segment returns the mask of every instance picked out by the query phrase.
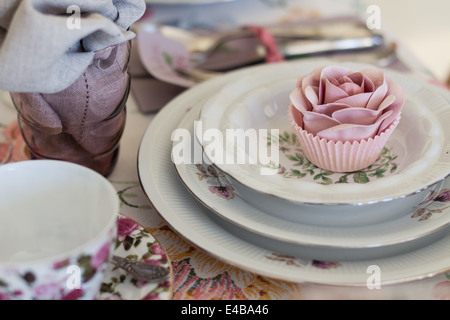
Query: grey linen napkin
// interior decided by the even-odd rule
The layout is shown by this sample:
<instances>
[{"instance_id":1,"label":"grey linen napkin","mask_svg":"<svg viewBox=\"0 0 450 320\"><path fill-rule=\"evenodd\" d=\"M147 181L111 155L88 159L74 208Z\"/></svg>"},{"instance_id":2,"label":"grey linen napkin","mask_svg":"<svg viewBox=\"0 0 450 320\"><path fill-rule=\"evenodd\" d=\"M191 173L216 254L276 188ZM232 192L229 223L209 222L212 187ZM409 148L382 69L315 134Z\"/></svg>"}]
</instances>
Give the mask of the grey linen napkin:
<instances>
[{"instance_id":1,"label":"grey linen napkin","mask_svg":"<svg viewBox=\"0 0 450 320\"><path fill-rule=\"evenodd\" d=\"M53 93L64 90L75 81L90 64L96 51L134 38L134 33L127 29L145 13L145 0L2 0L0 3L0 89L16 92L30 92Z\"/></svg>"},{"instance_id":2,"label":"grey linen napkin","mask_svg":"<svg viewBox=\"0 0 450 320\"><path fill-rule=\"evenodd\" d=\"M52 158L68 158L97 156L108 151L116 143L111 139L118 139L124 117L110 118L128 92L129 78L128 74L129 42L135 36L128 28L145 13L145 0L25 0L21 1L9 0L0 4L0 89L10 91L17 109L28 120L35 124L31 126L34 145L45 150L41 153Z\"/></svg>"}]
</instances>

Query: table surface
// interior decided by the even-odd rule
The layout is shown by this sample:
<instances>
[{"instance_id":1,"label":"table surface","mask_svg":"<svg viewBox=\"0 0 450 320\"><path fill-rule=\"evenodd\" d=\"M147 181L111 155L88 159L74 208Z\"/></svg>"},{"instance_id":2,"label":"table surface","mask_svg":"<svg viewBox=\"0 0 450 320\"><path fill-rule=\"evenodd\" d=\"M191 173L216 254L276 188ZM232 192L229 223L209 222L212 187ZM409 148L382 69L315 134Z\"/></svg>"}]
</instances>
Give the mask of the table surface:
<instances>
[{"instance_id":1,"label":"table surface","mask_svg":"<svg viewBox=\"0 0 450 320\"><path fill-rule=\"evenodd\" d=\"M139 113L139 108L131 96L129 103L129 123L127 127L117 169L110 178L119 191L126 190L126 194L130 196L122 206L122 210L148 228L166 249L174 270L173 299L345 299L403 299L414 298L433 299L450 298L450 276L445 274L429 279L416 282L383 287L378 290L371 290L366 287L358 288L349 288L321 285L292 283L269 278L240 269L219 260L202 251L178 235L151 207L139 184L135 163L135 156L139 146L139 140L155 115ZM320 15L325 17L337 13L346 14L350 11L360 13L365 9L349 1L343 1L338 11L335 1L328 6L317 7L314 1L293 1L289 4L284 1L251 1L246 0L213 6L193 7L183 7L183 15L177 15L177 26L192 27L198 25L216 26L220 24L224 28L242 24L242 14L237 16L235 8L239 8L244 14L252 9L259 14L247 15L244 22L257 22L268 16L268 12L277 12L273 21L303 19ZM158 5L151 7L152 15L149 21L164 21L171 20L176 9ZM405 64L414 72L429 72L419 64L406 48L399 47L399 52ZM228 9L235 14L233 16L225 14ZM209 15L202 14L201 10L214 13ZM222 11L221 16L216 13Z\"/></svg>"}]
</instances>

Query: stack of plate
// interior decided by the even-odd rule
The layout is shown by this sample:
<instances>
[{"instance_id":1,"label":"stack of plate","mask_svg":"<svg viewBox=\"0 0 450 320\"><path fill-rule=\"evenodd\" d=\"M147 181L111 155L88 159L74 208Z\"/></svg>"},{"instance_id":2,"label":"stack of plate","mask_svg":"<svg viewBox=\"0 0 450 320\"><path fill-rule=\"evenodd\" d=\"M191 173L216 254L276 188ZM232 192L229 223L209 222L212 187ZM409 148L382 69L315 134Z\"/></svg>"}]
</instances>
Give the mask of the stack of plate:
<instances>
[{"instance_id":1,"label":"stack of plate","mask_svg":"<svg viewBox=\"0 0 450 320\"><path fill-rule=\"evenodd\" d=\"M447 176L450 172L450 96L420 79L386 70L387 75L404 88L406 99L401 121L376 163L365 170L351 173L329 173L314 166L304 157L287 117L288 98L298 78L329 62L318 60L311 62L294 62L264 65L233 72L201 84L180 95L162 110L153 121L143 138L139 153L138 169L143 188L157 211L179 234L197 246L224 261L252 272L288 281L349 285L366 285L370 266L380 267L382 283L393 283L423 278L450 269L450 237L448 233L450 218L450 193ZM255 150L264 150L265 156L255 160ZM354 64L343 65L355 70L368 67Z\"/></svg>"}]
</instances>

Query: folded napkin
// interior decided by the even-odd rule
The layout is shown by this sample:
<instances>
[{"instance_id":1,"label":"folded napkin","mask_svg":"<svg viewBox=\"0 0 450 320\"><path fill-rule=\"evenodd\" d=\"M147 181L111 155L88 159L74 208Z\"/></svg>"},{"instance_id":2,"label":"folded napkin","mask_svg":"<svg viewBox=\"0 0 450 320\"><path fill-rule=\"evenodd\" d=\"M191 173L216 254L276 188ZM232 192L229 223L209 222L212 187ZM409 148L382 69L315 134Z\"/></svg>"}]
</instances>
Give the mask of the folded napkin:
<instances>
[{"instance_id":1,"label":"folded napkin","mask_svg":"<svg viewBox=\"0 0 450 320\"><path fill-rule=\"evenodd\" d=\"M144 14L146 6L144 0L13 0L8 0L0 2L0 89L7 91L53 93L64 90L76 80L90 64L95 52L134 38L134 34L128 28Z\"/></svg>"}]
</instances>

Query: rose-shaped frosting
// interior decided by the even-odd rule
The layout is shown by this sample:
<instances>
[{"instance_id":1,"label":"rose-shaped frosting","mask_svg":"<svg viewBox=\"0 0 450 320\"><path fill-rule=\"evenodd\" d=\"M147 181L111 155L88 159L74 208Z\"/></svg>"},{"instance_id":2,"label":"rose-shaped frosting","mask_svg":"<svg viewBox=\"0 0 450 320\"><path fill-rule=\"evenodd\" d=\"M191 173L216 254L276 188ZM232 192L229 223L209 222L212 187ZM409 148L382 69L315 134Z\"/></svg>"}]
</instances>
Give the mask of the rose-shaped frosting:
<instances>
[{"instance_id":1,"label":"rose-shaped frosting","mask_svg":"<svg viewBox=\"0 0 450 320\"><path fill-rule=\"evenodd\" d=\"M399 116L404 103L404 94L402 88L384 75L383 71L375 68L370 68L355 72L347 68L335 66L326 66L317 69L297 81L296 88L290 93L290 100L292 104L302 115L299 125L309 133L324 139L335 141L357 141L372 138L382 132L392 124Z\"/></svg>"}]
</instances>

